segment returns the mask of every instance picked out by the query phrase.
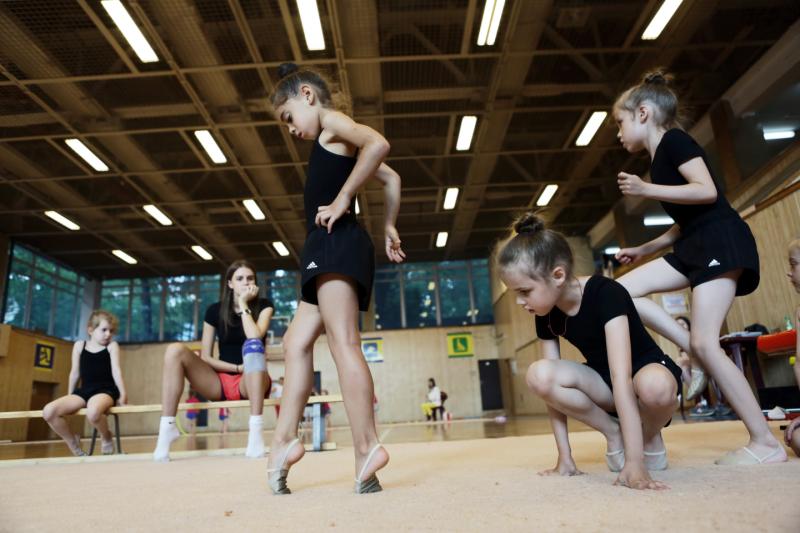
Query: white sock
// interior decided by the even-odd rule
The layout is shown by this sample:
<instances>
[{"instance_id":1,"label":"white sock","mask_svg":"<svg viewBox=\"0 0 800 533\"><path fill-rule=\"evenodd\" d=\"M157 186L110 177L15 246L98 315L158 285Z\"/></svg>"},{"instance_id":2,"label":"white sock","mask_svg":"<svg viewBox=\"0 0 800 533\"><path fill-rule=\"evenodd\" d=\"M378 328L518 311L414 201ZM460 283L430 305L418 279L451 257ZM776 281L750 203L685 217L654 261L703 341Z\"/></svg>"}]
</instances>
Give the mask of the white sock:
<instances>
[{"instance_id":1,"label":"white sock","mask_svg":"<svg viewBox=\"0 0 800 533\"><path fill-rule=\"evenodd\" d=\"M246 451L246 456L250 458L259 458L265 456L265 451L263 439L263 419L261 415L251 415L249 421L249 428L248 443Z\"/></svg>"},{"instance_id":2,"label":"white sock","mask_svg":"<svg viewBox=\"0 0 800 533\"><path fill-rule=\"evenodd\" d=\"M162 416L160 420L159 434L156 448L153 455L153 460L159 462L165 462L169 461L169 450L172 442L180 436L179 432L176 426L175 417L166 416Z\"/></svg>"}]
</instances>

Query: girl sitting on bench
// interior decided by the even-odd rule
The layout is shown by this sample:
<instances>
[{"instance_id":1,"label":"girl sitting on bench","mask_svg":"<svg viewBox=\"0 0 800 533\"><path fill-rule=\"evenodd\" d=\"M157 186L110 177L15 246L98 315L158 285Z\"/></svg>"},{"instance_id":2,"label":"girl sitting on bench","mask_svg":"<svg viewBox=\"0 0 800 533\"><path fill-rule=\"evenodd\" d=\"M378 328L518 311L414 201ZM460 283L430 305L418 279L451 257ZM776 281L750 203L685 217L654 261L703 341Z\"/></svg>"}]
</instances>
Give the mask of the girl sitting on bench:
<instances>
[{"instance_id":1,"label":"girl sitting on bench","mask_svg":"<svg viewBox=\"0 0 800 533\"><path fill-rule=\"evenodd\" d=\"M112 340L118 326L118 319L108 311L94 310L90 316L87 326L89 341L78 341L74 344L72 352L72 364L69 376L68 394L47 404L43 410L43 417L51 427L65 442L75 456L86 456L80 445L80 437L72 433L64 416L73 414L82 408L87 407L86 417L101 435L101 450L104 455L114 454L112 435L108 428L106 413L116 402L120 405L127 403L126 391L119 363L119 345ZM82 386L76 388L79 378Z\"/></svg>"}]
</instances>

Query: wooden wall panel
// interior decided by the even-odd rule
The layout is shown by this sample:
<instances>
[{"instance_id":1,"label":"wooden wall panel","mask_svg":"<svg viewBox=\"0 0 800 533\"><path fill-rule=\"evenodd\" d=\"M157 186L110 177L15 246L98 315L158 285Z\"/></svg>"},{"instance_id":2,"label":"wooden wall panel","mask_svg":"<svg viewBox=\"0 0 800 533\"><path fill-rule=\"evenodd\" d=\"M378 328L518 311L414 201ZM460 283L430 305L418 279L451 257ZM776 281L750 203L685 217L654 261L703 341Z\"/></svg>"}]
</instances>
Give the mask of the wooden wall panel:
<instances>
[{"instance_id":1,"label":"wooden wall panel","mask_svg":"<svg viewBox=\"0 0 800 533\"><path fill-rule=\"evenodd\" d=\"M28 410L30 405L33 381L56 383L55 396L59 397L66 394L71 361L72 342L62 340L11 327L7 325L0 325L8 337L7 355L0 358L0 411ZM22 441L27 437L28 419L0 421L0 440ZM54 366L52 370L34 368L35 345L40 342L55 346ZM70 424L74 432L81 432L84 417L72 417Z\"/></svg>"},{"instance_id":2,"label":"wooden wall panel","mask_svg":"<svg viewBox=\"0 0 800 533\"><path fill-rule=\"evenodd\" d=\"M761 268L761 281L757 290L753 293L735 300L728 317L728 330L737 331L753 323L761 323L771 330L777 328L782 328L785 315L790 315L797 306L800 300L787 278L788 264L786 245L793 239L800 237L800 191L796 191L790 195L760 211L756 212L746 220L749 225L758 245Z\"/></svg>"}]
</instances>

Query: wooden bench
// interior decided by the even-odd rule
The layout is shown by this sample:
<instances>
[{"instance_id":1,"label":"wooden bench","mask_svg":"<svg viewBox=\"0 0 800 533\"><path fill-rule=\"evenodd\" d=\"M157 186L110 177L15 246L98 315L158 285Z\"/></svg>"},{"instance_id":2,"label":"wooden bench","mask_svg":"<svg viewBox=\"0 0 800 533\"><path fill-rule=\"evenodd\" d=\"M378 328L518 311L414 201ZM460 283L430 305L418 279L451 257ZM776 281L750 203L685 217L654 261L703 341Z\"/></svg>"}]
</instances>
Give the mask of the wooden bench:
<instances>
[{"instance_id":1,"label":"wooden bench","mask_svg":"<svg viewBox=\"0 0 800 533\"><path fill-rule=\"evenodd\" d=\"M336 403L344 401L341 395L320 395L309 397L307 404L313 405L312 446L314 451L322 451L325 440L325 420L321 413L321 407L323 403ZM117 453L122 453L118 416L121 414L162 412L162 404L145 404L137 405L113 406L105 413L114 417L117 448ZM177 411L194 410L204 410L220 408L234 408L249 407L250 400L236 400L234 401L221 401L186 403L179 403ZM42 418L43 410L34 411L20 411L0 412L0 419ZM280 399L264 399L264 406L275 406L280 405ZM93 453L98 432L94 428L89 455ZM73 415L86 415L86 407L78 411Z\"/></svg>"}]
</instances>

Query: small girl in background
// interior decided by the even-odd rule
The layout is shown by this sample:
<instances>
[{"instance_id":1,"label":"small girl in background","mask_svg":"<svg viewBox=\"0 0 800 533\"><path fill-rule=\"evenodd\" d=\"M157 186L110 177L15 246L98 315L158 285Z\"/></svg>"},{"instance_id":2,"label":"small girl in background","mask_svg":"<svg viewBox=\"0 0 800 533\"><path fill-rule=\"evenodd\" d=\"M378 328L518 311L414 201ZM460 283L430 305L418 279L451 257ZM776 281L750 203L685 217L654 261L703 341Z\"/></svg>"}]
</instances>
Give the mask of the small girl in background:
<instances>
[{"instance_id":1,"label":"small girl in background","mask_svg":"<svg viewBox=\"0 0 800 533\"><path fill-rule=\"evenodd\" d=\"M675 223L666 233L640 246L620 250L615 256L623 264L630 264L672 246L673 251L632 270L617 280L629 292L644 323L701 361L748 430L750 438L746 445L719 458L715 463L723 465L763 464L787 461L786 452L770 431L755 397L744 375L724 352L719 343L721 328L735 297L749 294L757 288L760 279L758 249L750 229L720 191L710 172L705 152L693 138L682 129L678 99L671 87L671 77L659 71L646 74L641 82L622 93L614 104L613 115L619 130L617 137L628 152L647 151L651 159L650 182L625 172L618 173L618 185L623 195L657 200ZM685 331L660 305L645 297L650 294L683 289L687 287L692 289L692 332Z\"/></svg>"},{"instance_id":2,"label":"small girl in background","mask_svg":"<svg viewBox=\"0 0 800 533\"><path fill-rule=\"evenodd\" d=\"M560 233L544 228L543 222L531 212L522 216L514 225L516 235L501 247L498 256L499 274L508 289L516 293L516 302L535 317L536 331L541 343L543 358L530 366L526 378L528 386L546 402L558 450L558 461L555 467L539 474L569 476L581 474L572 458L567 429L567 416L572 417L603 433L607 441L606 461L610 470L620 474L614 484L637 489L663 489L667 486L651 478L648 470L663 470L667 468L667 453L660 429L669 424L677 405L677 396L681 381L681 370L657 345L644 328L629 293L618 283L602 276L580 277L573 276L573 255L568 243ZM560 358L559 339L561 335L578 348L588 362L581 364Z\"/></svg>"},{"instance_id":3,"label":"small girl in background","mask_svg":"<svg viewBox=\"0 0 800 533\"><path fill-rule=\"evenodd\" d=\"M68 394L49 403L43 408L43 417L51 427L64 441L75 456L86 456L80 445L80 437L72 433L64 416L73 414L82 408L87 407L86 418L98 431L101 436L101 450L104 455L114 454L112 435L108 428L106 413L116 403L124 406L127 402L126 391L120 368L119 353L119 346L112 338L118 327L118 319L106 310L96 310L91 313L87 325L89 341L77 341L73 346L71 368L68 385ZM80 379L80 387L76 387Z\"/></svg>"},{"instance_id":4,"label":"small girl in background","mask_svg":"<svg viewBox=\"0 0 800 533\"><path fill-rule=\"evenodd\" d=\"M789 243L788 249L789 269L787 274L796 292L800 295L800 239L796 239ZM784 439L787 445L791 447L795 454L800 458L800 424L800 418L795 418L789 425L785 431ZM800 365L797 361L800 356L800 306L795 310L794 323L795 329L797 336L795 351L795 363L793 367L797 385L800 387Z\"/></svg>"}]
</instances>

